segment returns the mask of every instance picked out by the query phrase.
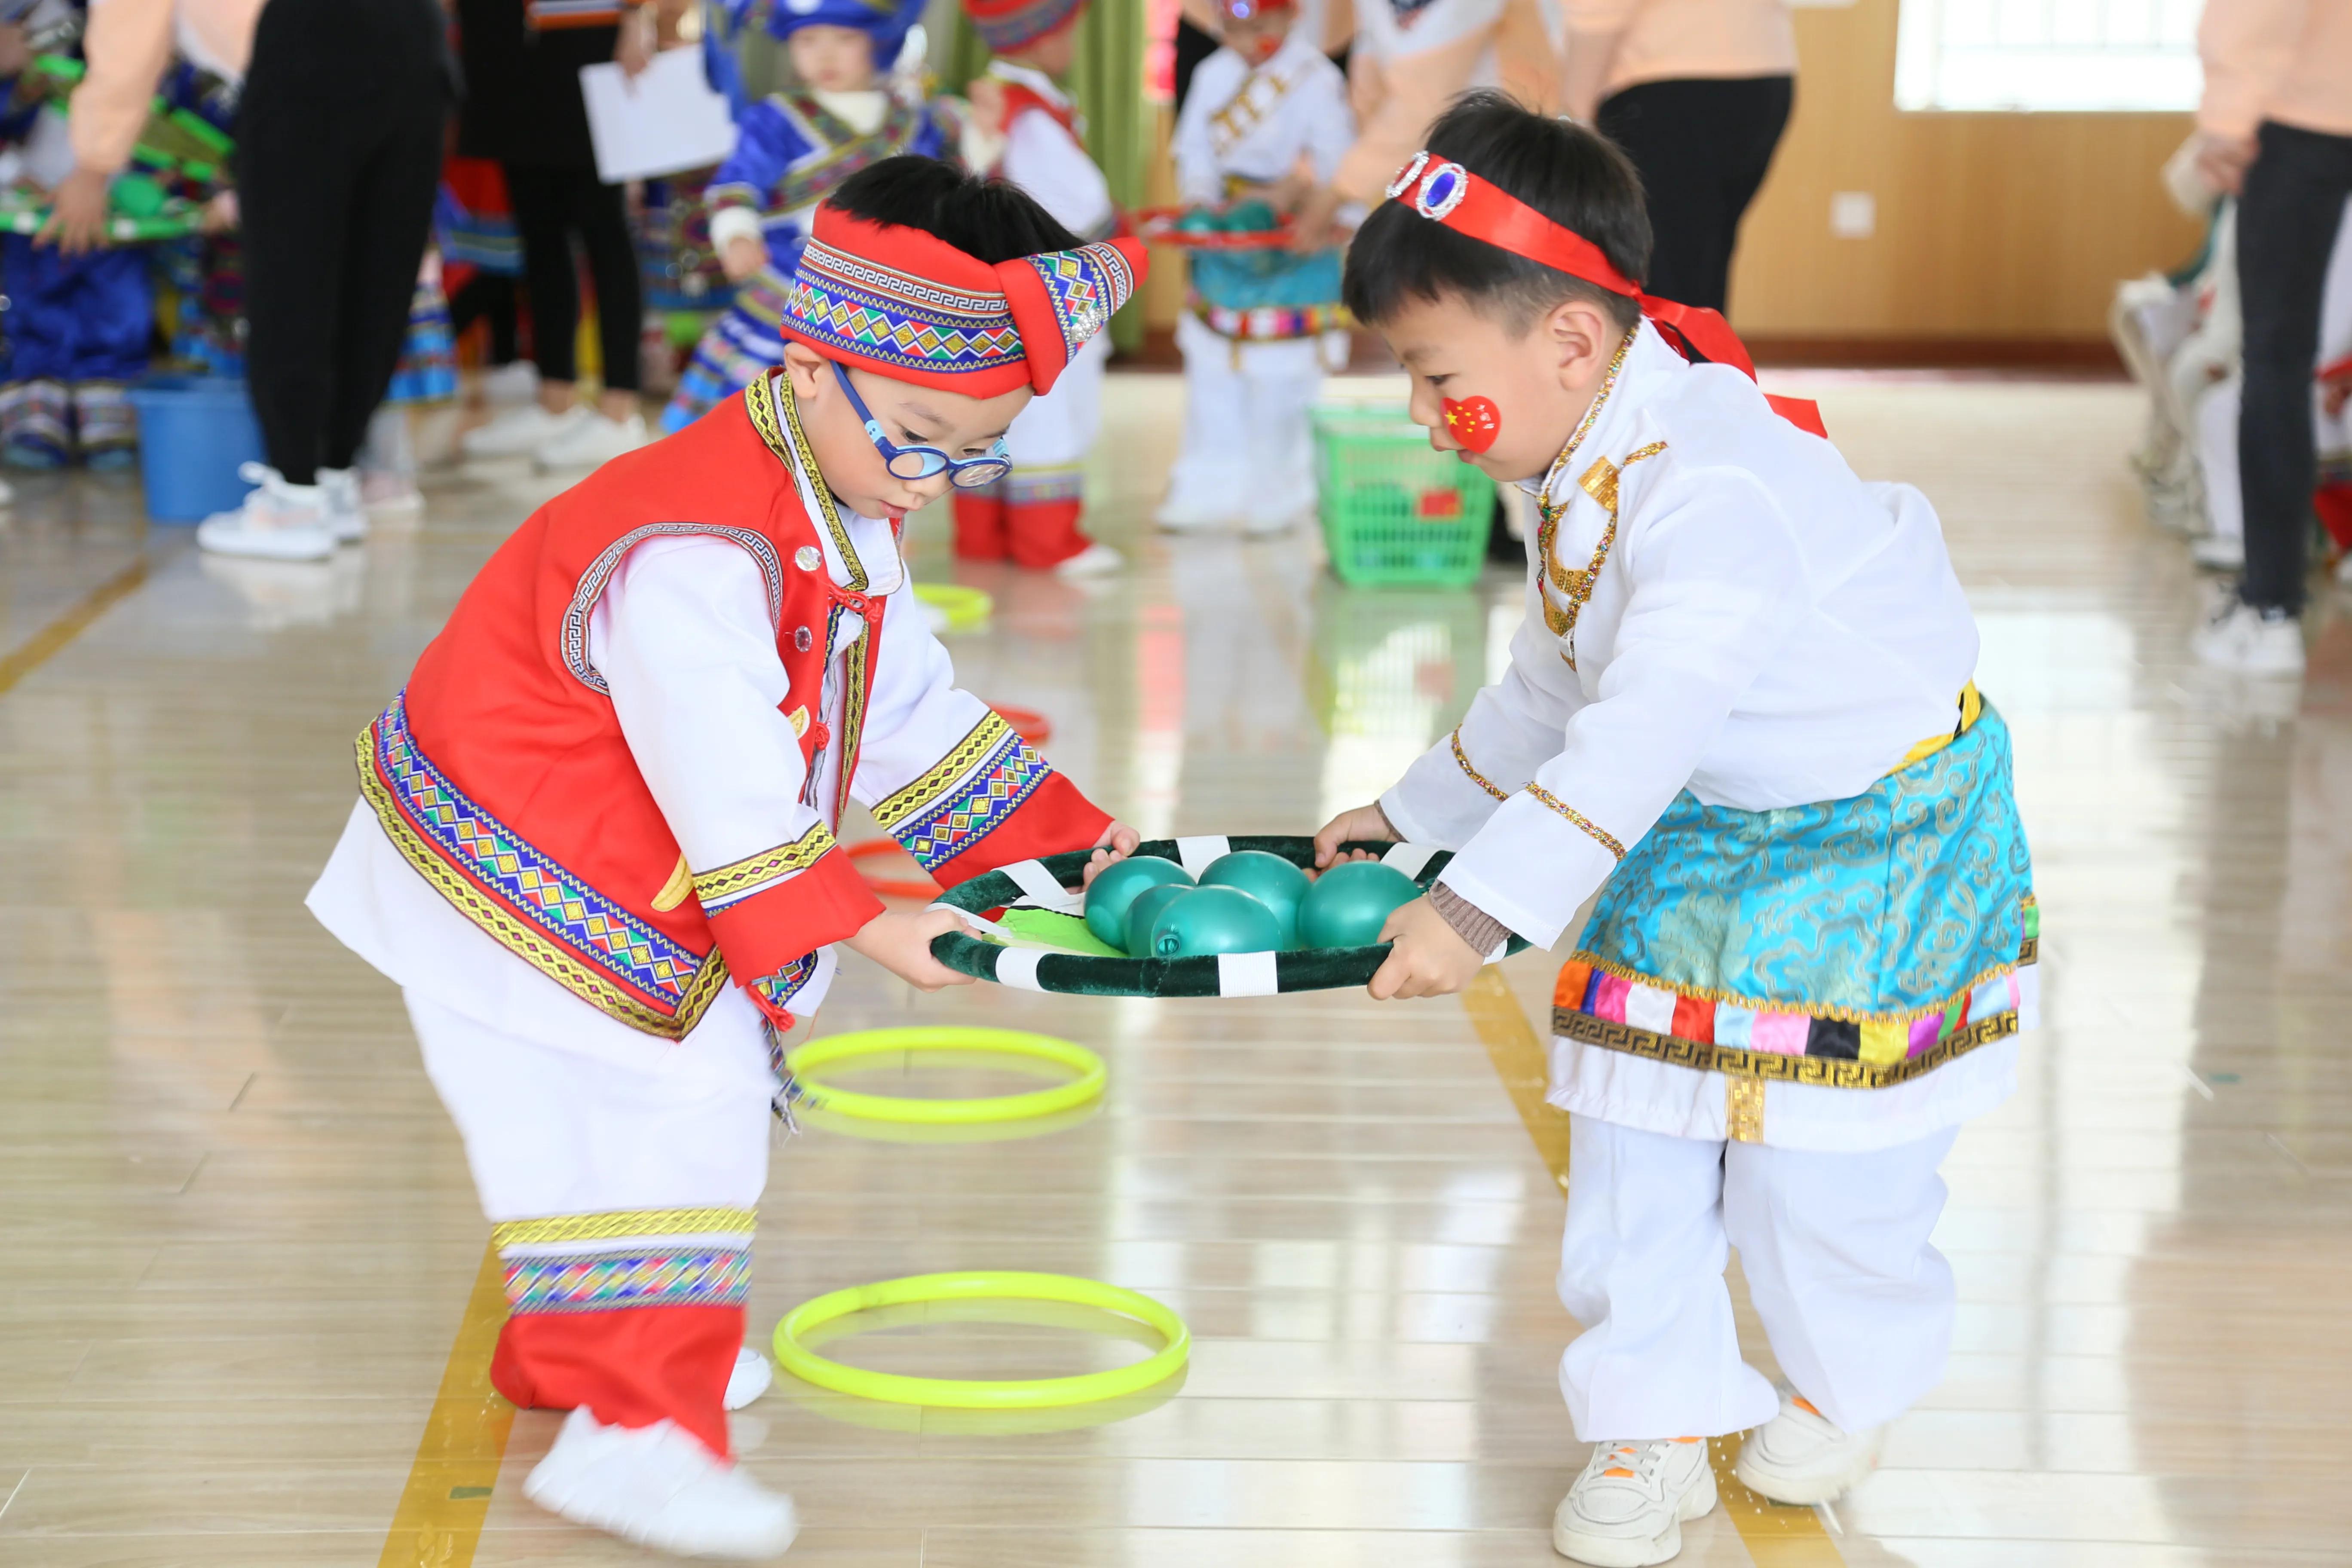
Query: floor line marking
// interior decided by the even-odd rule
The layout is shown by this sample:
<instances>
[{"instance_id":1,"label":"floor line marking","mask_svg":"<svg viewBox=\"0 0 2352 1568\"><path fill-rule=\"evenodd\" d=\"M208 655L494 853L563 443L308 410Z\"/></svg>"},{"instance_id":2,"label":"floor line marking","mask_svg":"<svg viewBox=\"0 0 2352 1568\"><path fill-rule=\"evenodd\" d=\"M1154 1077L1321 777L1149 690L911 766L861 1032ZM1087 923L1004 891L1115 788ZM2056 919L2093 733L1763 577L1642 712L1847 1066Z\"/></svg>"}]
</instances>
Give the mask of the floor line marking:
<instances>
[{"instance_id":1,"label":"floor line marking","mask_svg":"<svg viewBox=\"0 0 2352 1568\"><path fill-rule=\"evenodd\" d=\"M1462 993L1464 1005L1541 1159L1564 1195L1569 1179L1570 1117L1548 1102L1549 1056L1505 975L1490 964ZM1708 1442L1720 1505L1739 1534L1757 1568L1842 1568L1845 1561L1813 1508L1777 1505L1738 1482L1733 1470L1738 1446L1733 1438L1717 1436Z\"/></svg>"},{"instance_id":2,"label":"floor line marking","mask_svg":"<svg viewBox=\"0 0 2352 1568\"><path fill-rule=\"evenodd\" d=\"M0 657L0 693L4 693L76 637L110 607L145 582L151 564L143 555L97 585L80 600L19 647Z\"/></svg>"},{"instance_id":3,"label":"floor line marking","mask_svg":"<svg viewBox=\"0 0 2352 1568\"><path fill-rule=\"evenodd\" d=\"M476 1553L516 1411L490 1384L489 1370L498 1333L508 1314L503 1268L495 1247L488 1245L379 1561L379 1568L468 1568Z\"/></svg>"}]
</instances>

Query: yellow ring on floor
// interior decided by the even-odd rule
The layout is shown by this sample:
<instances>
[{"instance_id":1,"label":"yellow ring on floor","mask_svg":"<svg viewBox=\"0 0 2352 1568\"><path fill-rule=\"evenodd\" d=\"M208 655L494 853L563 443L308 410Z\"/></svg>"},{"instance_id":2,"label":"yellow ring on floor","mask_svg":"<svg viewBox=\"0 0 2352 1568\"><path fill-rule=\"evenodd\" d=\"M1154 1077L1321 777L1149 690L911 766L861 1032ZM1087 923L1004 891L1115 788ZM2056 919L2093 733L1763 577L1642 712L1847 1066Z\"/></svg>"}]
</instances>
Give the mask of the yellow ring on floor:
<instances>
[{"instance_id":1,"label":"yellow ring on floor","mask_svg":"<svg viewBox=\"0 0 2352 1568\"><path fill-rule=\"evenodd\" d=\"M1111 1399L1150 1387L1179 1371L1189 1360L1189 1332L1181 1318L1163 1304L1134 1291L1076 1277L1014 1271L964 1271L909 1277L837 1290L800 1304L778 1321L772 1344L778 1364L803 1381L838 1393L898 1404L971 1409L1051 1408ZM961 1381L905 1375L849 1366L817 1354L800 1343L799 1336L821 1325L862 1311L912 1303L988 1300L1047 1300L1092 1307L1135 1320L1160 1332L1166 1343L1144 1361L1103 1372L1038 1380Z\"/></svg>"},{"instance_id":2,"label":"yellow ring on floor","mask_svg":"<svg viewBox=\"0 0 2352 1568\"><path fill-rule=\"evenodd\" d=\"M1106 1066L1100 1055L1077 1044L1038 1034L993 1028L917 1026L861 1031L812 1039L788 1054L784 1067L798 1081L809 1108L865 1120L934 1124L997 1122L1047 1116L1085 1104L1101 1096L1107 1080ZM933 1099L878 1095L833 1088L813 1079L814 1070L850 1060L904 1053L952 1053L1033 1058L1074 1069L1077 1078L1048 1089L999 1096L960 1099Z\"/></svg>"},{"instance_id":3,"label":"yellow ring on floor","mask_svg":"<svg viewBox=\"0 0 2352 1568\"><path fill-rule=\"evenodd\" d=\"M983 590L958 584L940 583L920 583L915 585L915 597L940 610L945 616L947 630L959 631L972 629L987 622L992 614L993 597Z\"/></svg>"}]
</instances>

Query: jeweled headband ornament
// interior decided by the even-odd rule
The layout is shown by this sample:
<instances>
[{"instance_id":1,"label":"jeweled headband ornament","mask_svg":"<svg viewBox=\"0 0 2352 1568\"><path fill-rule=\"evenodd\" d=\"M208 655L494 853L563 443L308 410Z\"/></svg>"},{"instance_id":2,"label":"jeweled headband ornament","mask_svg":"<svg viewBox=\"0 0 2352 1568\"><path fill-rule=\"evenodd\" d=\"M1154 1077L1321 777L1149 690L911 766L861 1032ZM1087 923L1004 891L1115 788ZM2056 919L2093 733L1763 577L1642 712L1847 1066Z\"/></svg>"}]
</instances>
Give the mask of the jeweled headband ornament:
<instances>
[{"instance_id":1,"label":"jeweled headband ornament","mask_svg":"<svg viewBox=\"0 0 2352 1568\"><path fill-rule=\"evenodd\" d=\"M1042 395L1139 285L1147 266L1140 243L1124 238L988 265L921 230L869 222L828 205L819 209L779 323L782 333L844 363L898 379L984 398L1027 385Z\"/></svg>"},{"instance_id":2,"label":"jeweled headband ornament","mask_svg":"<svg viewBox=\"0 0 2352 1568\"><path fill-rule=\"evenodd\" d=\"M1454 163L1423 150L1407 162L1385 190L1389 198L1406 203L1424 218L1636 301L1642 312L1688 358L1731 365L1754 380L1756 369L1747 350L1718 312L1651 296L1616 269L1598 246ZM1826 435L1814 403L1767 395L1767 400L1784 418L1814 434Z\"/></svg>"}]
</instances>

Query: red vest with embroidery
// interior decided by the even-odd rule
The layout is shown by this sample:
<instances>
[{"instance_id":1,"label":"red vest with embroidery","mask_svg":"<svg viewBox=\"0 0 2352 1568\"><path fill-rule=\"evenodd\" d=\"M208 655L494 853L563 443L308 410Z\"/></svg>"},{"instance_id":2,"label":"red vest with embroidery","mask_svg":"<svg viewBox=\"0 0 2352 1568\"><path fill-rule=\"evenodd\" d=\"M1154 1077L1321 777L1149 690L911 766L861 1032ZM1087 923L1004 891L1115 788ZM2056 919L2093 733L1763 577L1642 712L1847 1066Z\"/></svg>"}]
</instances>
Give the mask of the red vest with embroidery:
<instances>
[{"instance_id":1,"label":"red vest with embroidery","mask_svg":"<svg viewBox=\"0 0 2352 1568\"><path fill-rule=\"evenodd\" d=\"M820 714L832 616L864 615L867 627L847 649L842 734L815 722L800 726L803 762L814 774L821 748L837 748L843 795L856 769L884 601L832 583L818 531L839 523L808 516L789 460L799 437L789 400L768 377L675 436L614 461L536 511L486 563L418 664L404 692L358 738L362 790L403 855L457 907L517 954L612 1016L650 1034L676 1039L693 1028L731 973L772 1017L814 968L816 949L854 932L882 908L824 826L734 865L692 873L630 752L603 681L588 658L589 621L597 599L631 548L650 539L700 533L732 541L757 560L766 579L789 692L780 709ZM932 868L948 884L991 868L979 854ZM1031 752L1027 757L1061 805L1084 799ZM772 884L730 902L723 889ZM844 560L856 561L845 532L835 542Z\"/></svg>"}]
</instances>

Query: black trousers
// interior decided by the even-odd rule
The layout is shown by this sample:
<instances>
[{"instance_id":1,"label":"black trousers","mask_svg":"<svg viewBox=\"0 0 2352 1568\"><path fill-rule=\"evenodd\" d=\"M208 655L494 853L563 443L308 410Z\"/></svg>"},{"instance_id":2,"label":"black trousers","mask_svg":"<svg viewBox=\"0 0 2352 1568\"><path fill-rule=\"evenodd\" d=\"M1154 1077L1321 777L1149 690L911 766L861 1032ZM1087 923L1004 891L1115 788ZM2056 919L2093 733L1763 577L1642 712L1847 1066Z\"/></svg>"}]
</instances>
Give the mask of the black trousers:
<instances>
[{"instance_id":1,"label":"black trousers","mask_svg":"<svg viewBox=\"0 0 2352 1568\"><path fill-rule=\"evenodd\" d=\"M261 12L236 124L236 179L243 232L249 386L269 463L293 483L312 483L318 467L349 468L399 361L439 177L444 127L452 96L439 8L432 0L272 0Z\"/></svg>"},{"instance_id":2,"label":"black trousers","mask_svg":"<svg viewBox=\"0 0 2352 1568\"><path fill-rule=\"evenodd\" d=\"M447 300L453 335L462 337L477 320L488 321L489 345L487 363L494 368L513 363L519 356L519 285L512 276L478 271Z\"/></svg>"},{"instance_id":3,"label":"black trousers","mask_svg":"<svg viewBox=\"0 0 2352 1568\"><path fill-rule=\"evenodd\" d=\"M2266 121L2260 129L2258 156L2247 174L2238 209L2236 242L2243 324L2243 389L2238 437L2246 558L2239 595L2249 605L2298 611L2304 600L2315 471L2312 382L2317 361L2323 294L2333 245L2352 188L2352 139Z\"/></svg>"},{"instance_id":4,"label":"black trousers","mask_svg":"<svg viewBox=\"0 0 2352 1568\"><path fill-rule=\"evenodd\" d=\"M1741 217L1762 182L1792 107L1793 78L1777 76L1746 79L1665 80L1638 84L1614 93L1599 104L1596 127L1626 153L1642 176L1654 238L1647 290L1669 300L1722 310L1726 305L1729 268Z\"/></svg>"},{"instance_id":5,"label":"black trousers","mask_svg":"<svg viewBox=\"0 0 2352 1568\"><path fill-rule=\"evenodd\" d=\"M594 169L507 164L503 166L523 251L535 362L544 380L565 383L577 380L575 342L581 303L570 240L580 237L595 291L604 384L607 390L638 391L643 314L638 260L626 216L624 190L600 182Z\"/></svg>"}]
</instances>

